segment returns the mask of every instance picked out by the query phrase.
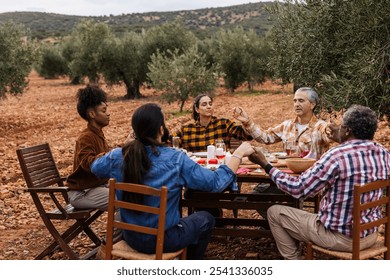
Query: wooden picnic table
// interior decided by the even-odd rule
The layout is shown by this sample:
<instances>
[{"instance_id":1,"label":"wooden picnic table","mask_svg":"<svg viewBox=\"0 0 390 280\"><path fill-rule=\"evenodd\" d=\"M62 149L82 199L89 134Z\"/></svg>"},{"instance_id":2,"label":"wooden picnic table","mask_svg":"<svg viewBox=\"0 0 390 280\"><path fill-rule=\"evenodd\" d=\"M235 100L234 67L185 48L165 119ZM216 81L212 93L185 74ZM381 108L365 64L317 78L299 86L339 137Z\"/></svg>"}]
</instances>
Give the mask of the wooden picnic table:
<instances>
[{"instance_id":1,"label":"wooden picnic table","mask_svg":"<svg viewBox=\"0 0 390 280\"><path fill-rule=\"evenodd\" d=\"M297 199L283 192L277 193L247 193L228 191L220 193L203 192L197 191L192 191L190 195L185 195L182 197L181 204L182 209L187 208L188 214L192 214L195 208L220 208L233 210L237 212L240 210L251 210L264 211L273 205L278 204L299 208L303 208L303 200ZM216 218L216 226L212 235L253 237L272 237L267 220L255 218L244 218L239 216L234 218L224 217L220 217ZM237 175L237 182L239 185L243 183L265 183L274 184L268 175L264 171L259 169L259 165L241 165L240 168L244 168L248 171ZM278 168L287 169L281 165L278 165Z\"/></svg>"}]
</instances>

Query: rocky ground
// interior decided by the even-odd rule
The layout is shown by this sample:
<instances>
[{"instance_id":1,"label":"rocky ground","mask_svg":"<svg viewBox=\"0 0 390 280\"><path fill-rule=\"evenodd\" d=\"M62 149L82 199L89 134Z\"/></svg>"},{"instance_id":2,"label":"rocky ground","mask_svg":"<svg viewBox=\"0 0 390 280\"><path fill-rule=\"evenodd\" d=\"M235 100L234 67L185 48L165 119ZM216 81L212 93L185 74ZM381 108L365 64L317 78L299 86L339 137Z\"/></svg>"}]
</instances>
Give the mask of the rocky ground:
<instances>
[{"instance_id":1,"label":"rocky ground","mask_svg":"<svg viewBox=\"0 0 390 280\"><path fill-rule=\"evenodd\" d=\"M0 101L0 228L1 235L0 244L0 260L17 260L32 259L50 242L51 238L39 216L29 194L24 192L25 184L15 153L16 149L46 142L50 145L61 174L65 176L71 172L75 140L80 130L85 127L85 123L78 115L75 108L76 103L75 94L79 86L71 86L66 79L45 80L32 73L27 91L20 97L13 97ZM230 118L233 106L242 106L254 119L265 127L277 124L283 120L292 116L292 86L279 86L268 82L258 88L261 93L255 95L247 93L245 87L239 90L240 94L231 94L221 89L216 92L215 107L217 116ZM131 115L135 108L147 102L159 102L166 112L168 128L174 129L190 119L191 99L185 105L186 115L176 116L180 105L162 103L158 94L151 89L143 89L144 98L137 100L123 100L124 86L108 87L101 85L109 95L109 109L111 113L111 123L104 131L112 147L122 144L129 132ZM206 259L240 259L281 259L272 239L264 238L257 239L239 238L214 238L210 244L206 255ZM382 121L375 139L390 148L390 136L388 122ZM78 252L83 253L90 249L91 244L83 234L71 243ZM106 216L104 214L93 226L102 238L105 233ZM52 255L50 259L65 259L64 254L60 252ZM254 216L259 214L243 210L240 215ZM254 185L244 184L243 191L250 191ZM280 146L276 145L269 150L279 150Z\"/></svg>"}]
</instances>

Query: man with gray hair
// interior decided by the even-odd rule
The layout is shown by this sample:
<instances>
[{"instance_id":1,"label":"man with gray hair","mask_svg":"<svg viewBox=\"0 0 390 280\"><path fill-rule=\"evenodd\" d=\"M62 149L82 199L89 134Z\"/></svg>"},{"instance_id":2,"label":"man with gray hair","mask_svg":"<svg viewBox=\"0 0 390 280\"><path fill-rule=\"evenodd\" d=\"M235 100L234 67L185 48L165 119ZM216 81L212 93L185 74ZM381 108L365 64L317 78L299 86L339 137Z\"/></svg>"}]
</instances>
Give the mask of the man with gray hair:
<instances>
[{"instance_id":1,"label":"man with gray hair","mask_svg":"<svg viewBox=\"0 0 390 280\"><path fill-rule=\"evenodd\" d=\"M318 159L325 151L329 149L329 143L332 141L337 141L336 127L332 125L330 126L324 121L317 118L314 114L314 110L317 105L319 100L317 92L308 87L301 87L294 93L294 110L296 117L293 119L287 120L276 126L265 130L253 122L253 121L241 107L234 108L233 116L242 123L243 127L256 141L267 145L279 142L284 142L293 141L298 146L301 153L312 151L312 155Z\"/></svg>"},{"instance_id":2,"label":"man with gray hair","mask_svg":"<svg viewBox=\"0 0 390 280\"><path fill-rule=\"evenodd\" d=\"M299 241L312 242L317 245L335 250L348 252L352 252L352 229L353 217L352 213L353 197L353 189L355 184L364 185L379 180L387 180L390 175L390 152L380 144L373 141L374 135L377 128L377 116L370 108L358 105L353 105L345 112L338 134L340 144L326 152L313 166L304 172L298 177L287 174L272 166L268 161L260 149L256 148L256 152L249 157L251 161L261 165L269 175L278 188L298 199L316 195L323 191L318 213L312 213L299 209L281 205L273 205L268 210L268 221L278 249L285 259L301 259L302 255L299 246ZM364 249L370 247L376 242L378 234L376 230L366 230L360 241L360 248ZM364 217L368 221L375 221L381 214L379 208L375 211L371 211ZM374 200L381 196L381 191L376 191L371 194L362 198L365 202Z\"/></svg>"},{"instance_id":3,"label":"man with gray hair","mask_svg":"<svg viewBox=\"0 0 390 280\"><path fill-rule=\"evenodd\" d=\"M324 121L319 119L314 115L314 111L319 101L318 95L316 91L309 87L302 87L297 89L294 95L294 106L295 118L287 120L276 126L265 130L258 126L253 121L241 107L234 108L233 116L242 123L244 130L254 138L258 142L268 145L282 141L286 150L291 148L285 146L289 143L298 148L298 152L300 156L306 156L318 159L329 149L329 145L332 140L338 142L337 131L339 126L333 125L329 125ZM283 193L274 184L264 183L260 183L253 188L253 193ZM268 216L266 210L260 210L259 213L264 219Z\"/></svg>"}]
</instances>

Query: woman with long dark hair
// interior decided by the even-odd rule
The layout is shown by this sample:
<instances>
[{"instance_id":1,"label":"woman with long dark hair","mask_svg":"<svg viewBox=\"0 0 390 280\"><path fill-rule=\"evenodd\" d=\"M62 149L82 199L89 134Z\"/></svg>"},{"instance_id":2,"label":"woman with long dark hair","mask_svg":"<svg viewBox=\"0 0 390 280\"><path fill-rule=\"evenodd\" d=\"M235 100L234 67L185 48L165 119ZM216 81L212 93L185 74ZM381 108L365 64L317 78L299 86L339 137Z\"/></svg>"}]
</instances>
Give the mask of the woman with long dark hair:
<instances>
[{"instance_id":1,"label":"woman with long dark hair","mask_svg":"<svg viewBox=\"0 0 390 280\"><path fill-rule=\"evenodd\" d=\"M160 106L153 103L148 103L138 108L134 113L132 119L132 125L135 139L126 143L124 147L115 149L94 161L92 165L92 172L102 178L114 178L120 182L127 182L147 185L159 189L163 186L167 186L168 192L166 227L164 242L164 252L172 252L187 247L187 259L202 259L211 235L216 220L211 214L205 211L200 211L183 218L180 217L179 204L183 186L189 186L196 190L212 192L220 192L226 189L236 178L235 172L240 164L242 157L251 155L254 151L249 142L244 142L234 153L228 165L221 165L217 170L213 171L204 168L193 161L184 152L164 145L163 139L169 135L165 125L164 115ZM133 248L143 253L154 253L156 240L154 236L123 230L123 239ZM157 226L157 216L152 214L123 210L121 214L121 220L134 222L139 225ZM129 193L117 193L118 197L127 201L136 201L142 199L149 205L158 206L159 200L155 197L137 197Z\"/></svg>"},{"instance_id":2,"label":"woman with long dark hair","mask_svg":"<svg viewBox=\"0 0 390 280\"><path fill-rule=\"evenodd\" d=\"M184 125L172 135L180 138L180 146L190 152L197 152L206 151L208 145L215 144L217 139L222 139L228 148L230 147L230 141L232 137L238 140L252 140L252 137L244 130L242 126L226 118L217 118L214 114L214 102L212 96L204 93L195 97L192 110L193 121Z\"/></svg>"}]
</instances>

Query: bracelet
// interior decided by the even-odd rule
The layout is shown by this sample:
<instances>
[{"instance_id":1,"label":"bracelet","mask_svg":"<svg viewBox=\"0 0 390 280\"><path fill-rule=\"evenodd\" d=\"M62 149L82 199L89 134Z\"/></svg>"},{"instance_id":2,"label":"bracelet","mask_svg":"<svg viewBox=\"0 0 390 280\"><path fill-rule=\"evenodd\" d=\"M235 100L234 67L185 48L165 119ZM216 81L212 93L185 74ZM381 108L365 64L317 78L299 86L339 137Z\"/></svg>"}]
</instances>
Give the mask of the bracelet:
<instances>
[{"instance_id":1,"label":"bracelet","mask_svg":"<svg viewBox=\"0 0 390 280\"><path fill-rule=\"evenodd\" d=\"M232 157L234 157L240 160L240 163L242 161L242 157L240 157L236 155L233 154Z\"/></svg>"}]
</instances>

